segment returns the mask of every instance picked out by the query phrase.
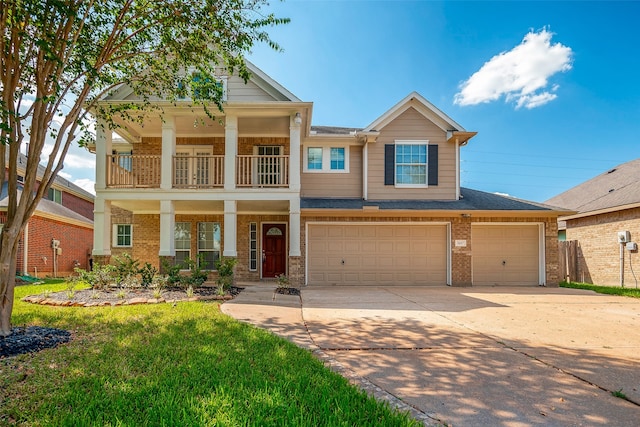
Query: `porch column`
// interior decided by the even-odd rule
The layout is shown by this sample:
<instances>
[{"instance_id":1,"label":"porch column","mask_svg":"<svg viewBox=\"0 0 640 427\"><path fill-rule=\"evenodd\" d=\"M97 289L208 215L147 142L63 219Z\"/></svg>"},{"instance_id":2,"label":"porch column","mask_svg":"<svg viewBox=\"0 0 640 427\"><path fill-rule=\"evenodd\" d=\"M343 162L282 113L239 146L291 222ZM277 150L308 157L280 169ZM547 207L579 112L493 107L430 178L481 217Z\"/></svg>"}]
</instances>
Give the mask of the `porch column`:
<instances>
[{"instance_id":1,"label":"porch column","mask_svg":"<svg viewBox=\"0 0 640 427\"><path fill-rule=\"evenodd\" d=\"M289 188L294 191L300 191L301 186L300 183L300 164L301 142L301 125L302 119L298 116L294 116L290 118L290 146L289 163Z\"/></svg>"},{"instance_id":2,"label":"porch column","mask_svg":"<svg viewBox=\"0 0 640 427\"><path fill-rule=\"evenodd\" d=\"M95 187L96 191L103 190L106 188L107 178L107 155L112 155L112 133L104 119L98 116L96 130L96 163L95 167L96 171L96 180Z\"/></svg>"},{"instance_id":3,"label":"porch column","mask_svg":"<svg viewBox=\"0 0 640 427\"><path fill-rule=\"evenodd\" d=\"M300 238L301 234L300 229L301 224L300 221L300 197L295 197L290 200L289 225L289 234L290 238L289 247L289 256L301 256L301 249Z\"/></svg>"},{"instance_id":4,"label":"porch column","mask_svg":"<svg viewBox=\"0 0 640 427\"><path fill-rule=\"evenodd\" d=\"M224 245L223 256L228 257L237 257L237 248L236 244L237 234L237 202L234 200L224 200Z\"/></svg>"},{"instance_id":5,"label":"porch column","mask_svg":"<svg viewBox=\"0 0 640 427\"><path fill-rule=\"evenodd\" d=\"M111 256L111 251L110 237L111 235L111 201L106 200L98 195L94 201L94 233L92 254L95 256Z\"/></svg>"},{"instance_id":6,"label":"porch column","mask_svg":"<svg viewBox=\"0 0 640 427\"><path fill-rule=\"evenodd\" d=\"M160 233L159 240L160 246L158 255L161 257L175 257L175 242L174 238L175 220L175 215L174 202L171 200L162 200L160 203Z\"/></svg>"},{"instance_id":7,"label":"porch column","mask_svg":"<svg viewBox=\"0 0 640 427\"><path fill-rule=\"evenodd\" d=\"M231 115L227 115L225 121L225 146L224 169L224 190L234 190L236 187L236 162L238 138L238 120L237 116ZM226 210L226 201L225 203L225 212Z\"/></svg>"},{"instance_id":8,"label":"porch column","mask_svg":"<svg viewBox=\"0 0 640 427\"><path fill-rule=\"evenodd\" d=\"M160 188L164 190L168 190L172 188L173 174L173 158L175 154L176 140L175 120L173 116L167 116L162 124L161 169L161 173Z\"/></svg>"}]
</instances>

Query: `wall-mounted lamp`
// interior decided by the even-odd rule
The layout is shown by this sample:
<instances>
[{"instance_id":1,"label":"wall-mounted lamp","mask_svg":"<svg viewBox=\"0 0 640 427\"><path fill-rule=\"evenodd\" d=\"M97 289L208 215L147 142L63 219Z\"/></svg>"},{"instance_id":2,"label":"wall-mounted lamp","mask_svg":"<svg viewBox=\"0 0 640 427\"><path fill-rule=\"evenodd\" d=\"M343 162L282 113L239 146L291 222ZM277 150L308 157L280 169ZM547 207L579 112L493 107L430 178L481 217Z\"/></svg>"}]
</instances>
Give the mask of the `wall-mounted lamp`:
<instances>
[{"instance_id":1,"label":"wall-mounted lamp","mask_svg":"<svg viewBox=\"0 0 640 427\"><path fill-rule=\"evenodd\" d=\"M470 218L471 216L471 214L467 213L462 213L461 216L463 218Z\"/></svg>"},{"instance_id":2,"label":"wall-mounted lamp","mask_svg":"<svg viewBox=\"0 0 640 427\"><path fill-rule=\"evenodd\" d=\"M302 122L301 114L298 111L295 115L294 119L294 123L297 125L300 125Z\"/></svg>"}]
</instances>

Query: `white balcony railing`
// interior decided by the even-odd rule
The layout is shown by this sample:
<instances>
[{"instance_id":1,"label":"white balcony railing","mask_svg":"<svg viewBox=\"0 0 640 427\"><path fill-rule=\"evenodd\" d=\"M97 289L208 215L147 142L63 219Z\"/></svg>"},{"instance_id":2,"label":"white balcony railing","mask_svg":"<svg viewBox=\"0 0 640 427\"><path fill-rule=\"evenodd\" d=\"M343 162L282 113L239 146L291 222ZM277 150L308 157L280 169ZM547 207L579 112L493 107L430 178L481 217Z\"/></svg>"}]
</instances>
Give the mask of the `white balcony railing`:
<instances>
[{"instance_id":1,"label":"white balcony railing","mask_svg":"<svg viewBox=\"0 0 640 427\"><path fill-rule=\"evenodd\" d=\"M289 156L281 155L238 155L236 158L236 183L237 187L288 187L289 183Z\"/></svg>"},{"instance_id":2,"label":"white balcony railing","mask_svg":"<svg viewBox=\"0 0 640 427\"><path fill-rule=\"evenodd\" d=\"M159 188L161 179L161 155L127 155L118 154L107 156L107 188ZM255 188L269 187L273 188L289 186L289 156L277 155L238 155L236 159L236 187ZM219 188L224 186L224 155L190 156L178 155L173 157L172 184L173 188Z\"/></svg>"}]
</instances>

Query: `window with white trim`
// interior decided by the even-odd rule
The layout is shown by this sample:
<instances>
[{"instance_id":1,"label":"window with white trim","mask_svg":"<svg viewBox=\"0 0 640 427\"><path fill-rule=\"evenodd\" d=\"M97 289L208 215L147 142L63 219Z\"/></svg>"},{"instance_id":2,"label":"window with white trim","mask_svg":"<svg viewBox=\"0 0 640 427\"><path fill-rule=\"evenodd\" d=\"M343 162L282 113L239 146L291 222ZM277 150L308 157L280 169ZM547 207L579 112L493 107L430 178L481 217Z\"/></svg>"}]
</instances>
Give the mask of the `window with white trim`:
<instances>
[{"instance_id":1,"label":"window with white trim","mask_svg":"<svg viewBox=\"0 0 640 427\"><path fill-rule=\"evenodd\" d=\"M227 101L227 82L228 78L225 76L217 76L213 78L205 76L203 73L197 71L193 71L190 76L190 80L186 76L177 82L178 93L177 98L182 100L193 99L214 99L216 94L220 96L221 101Z\"/></svg>"},{"instance_id":2,"label":"window with white trim","mask_svg":"<svg viewBox=\"0 0 640 427\"><path fill-rule=\"evenodd\" d=\"M427 163L428 141L396 141L395 148L395 183L396 187L423 187L427 186L427 171L428 173Z\"/></svg>"},{"instance_id":3,"label":"window with white trim","mask_svg":"<svg viewBox=\"0 0 640 427\"><path fill-rule=\"evenodd\" d=\"M175 254L175 264L184 266L186 259L191 257L191 223L187 222L176 222L174 232Z\"/></svg>"},{"instance_id":4,"label":"window with white trim","mask_svg":"<svg viewBox=\"0 0 640 427\"><path fill-rule=\"evenodd\" d=\"M220 224L216 222L200 222L198 225L198 259L205 263L199 267L209 270L214 270L216 261L220 258L221 239Z\"/></svg>"},{"instance_id":5,"label":"window with white trim","mask_svg":"<svg viewBox=\"0 0 640 427\"><path fill-rule=\"evenodd\" d=\"M349 147L337 147L325 146L319 147L307 147L304 151L304 172L317 173L349 173Z\"/></svg>"},{"instance_id":6,"label":"window with white trim","mask_svg":"<svg viewBox=\"0 0 640 427\"><path fill-rule=\"evenodd\" d=\"M132 247L132 224L113 224L113 247Z\"/></svg>"}]
</instances>

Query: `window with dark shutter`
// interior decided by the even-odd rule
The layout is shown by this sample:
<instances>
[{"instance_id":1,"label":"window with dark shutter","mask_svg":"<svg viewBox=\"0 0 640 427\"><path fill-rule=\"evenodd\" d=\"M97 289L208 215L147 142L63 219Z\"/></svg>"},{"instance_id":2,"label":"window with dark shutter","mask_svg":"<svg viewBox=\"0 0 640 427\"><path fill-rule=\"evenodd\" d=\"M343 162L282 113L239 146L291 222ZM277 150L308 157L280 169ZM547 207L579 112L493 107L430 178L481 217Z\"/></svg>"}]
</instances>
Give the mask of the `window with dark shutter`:
<instances>
[{"instance_id":1,"label":"window with dark shutter","mask_svg":"<svg viewBox=\"0 0 640 427\"><path fill-rule=\"evenodd\" d=\"M428 145L428 185L432 185L437 186L438 184L438 145Z\"/></svg>"},{"instance_id":2,"label":"window with dark shutter","mask_svg":"<svg viewBox=\"0 0 640 427\"><path fill-rule=\"evenodd\" d=\"M384 185L395 185L395 144L385 144L385 152L384 175Z\"/></svg>"}]
</instances>

